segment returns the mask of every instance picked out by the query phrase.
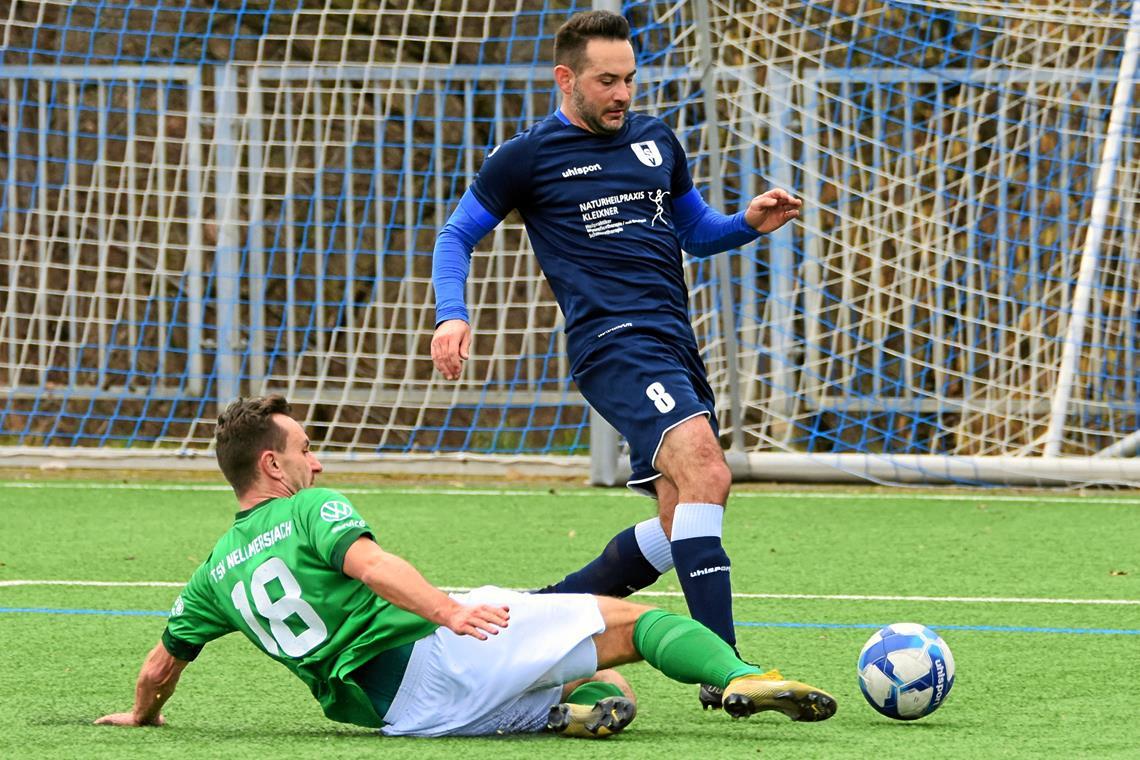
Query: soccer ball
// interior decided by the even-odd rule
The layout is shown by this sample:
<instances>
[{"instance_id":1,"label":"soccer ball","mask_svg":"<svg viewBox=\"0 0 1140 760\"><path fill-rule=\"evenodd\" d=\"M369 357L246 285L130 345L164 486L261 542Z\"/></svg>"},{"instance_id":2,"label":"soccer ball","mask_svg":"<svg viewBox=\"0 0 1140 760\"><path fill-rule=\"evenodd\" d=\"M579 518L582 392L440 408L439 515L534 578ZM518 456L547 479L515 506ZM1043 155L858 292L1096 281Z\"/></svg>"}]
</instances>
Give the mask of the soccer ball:
<instances>
[{"instance_id":1,"label":"soccer ball","mask_svg":"<svg viewBox=\"0 0 1140 760\"><path fill-rule=\"evenodd\" d=\"M955 668L953 657L947 645L933 630L917 623L896 623L883 628L870 637L861 652L858 661L858 672L861 691L870 705L884 716L899 720L914 720L930 714L944 702L954 682Z\"/></svg>"}]
</instances>

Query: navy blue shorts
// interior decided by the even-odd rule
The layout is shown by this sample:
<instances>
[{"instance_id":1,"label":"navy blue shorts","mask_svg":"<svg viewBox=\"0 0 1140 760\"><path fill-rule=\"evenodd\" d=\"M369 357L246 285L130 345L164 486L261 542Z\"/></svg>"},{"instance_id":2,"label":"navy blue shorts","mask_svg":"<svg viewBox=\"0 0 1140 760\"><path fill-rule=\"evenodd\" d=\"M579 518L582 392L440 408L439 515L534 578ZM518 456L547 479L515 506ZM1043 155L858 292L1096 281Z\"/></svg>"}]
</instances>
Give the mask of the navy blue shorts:
<instances>
[{"instance_id":1,"label":"navy blue shorts","mask_svg":"<svg viewBox=\"0 0 1140 760\"><path fill-rule=\"evenodd\" d=\"M685 420L702 414L707 417L715 435L718 431L713 392L708 382L706 369L696 348L667 341L651 333L628 331L612 338L585 357L572 375L583 397L626 439L629 447L632 473L628 486L651 494L655 488L648 483L661 475L654 463L665 433Z\"/></svg>"}]
</instances>

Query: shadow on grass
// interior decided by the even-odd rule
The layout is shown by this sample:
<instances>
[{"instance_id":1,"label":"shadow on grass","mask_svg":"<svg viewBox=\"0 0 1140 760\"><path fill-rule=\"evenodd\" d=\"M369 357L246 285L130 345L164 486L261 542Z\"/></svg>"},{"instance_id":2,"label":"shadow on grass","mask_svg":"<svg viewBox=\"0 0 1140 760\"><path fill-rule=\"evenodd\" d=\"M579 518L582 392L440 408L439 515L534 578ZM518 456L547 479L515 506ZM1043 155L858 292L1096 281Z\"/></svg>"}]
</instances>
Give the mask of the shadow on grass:
<instances>
[{"instance_id":1,"label":"shadow on grass","mask_svg":"<svg viewBox=\"0 0 1140 760\"><path fill-rule=\"evenodd\" d=\"M959 731L963 726L953 720L945 720L929 721L919 720L903 721L884 718L880 720L872 719L867 720L861 725L860 730L879 731L889 730L894 731L936 731L940 732Z\"/></svg>"},{"instance_id":2,"label":"shadow on grass","mask_svg":"<svg viewBox=\"0 0 1140 760\"><path fill-rule=\"evenodd\" d=\"M422 743L443 747L455 741L469 747L473 743L515 744L542 742L566 742L565 738L543 732L480 737L387 737L374 730L336 724L288 727L277 725L269 726L255 722L239 724L212 725L195 720L175 718L164 727L147 727L142 730L151 738L168 731L170 740L198 743L287 740L307 742L329 740L356 743L382 740L407 745ZM711 719L668 728L657 725L632 727L627 732L604 743L653 745L674 742L682 738L687 742L723 742L778 741L783 745L816 744L821 736L808 728L773 719L731 720L724 716L707 716ZM102 734L125 736L131 732L123 727L93 725L94 718L87 715L59 714L27 719L26 725L53 728L93 728ZM925 723L878 720L872 719L861 721L860 731L867 730L876 734L887 731L904 731L943 732L955 730L953 722L942 721Z\"/></svg>"},{"instance_id":3,"label":"shadow on grass","mask_svg":"<svg viewBox=\"0 0 1140 760\"><path fill-rule=\"evenodd\" d=\"M282 728L251 725L206 726L173 721L160 727L151 726L133 729L149 732L169 731L174 739L208 741L292 739L303 740L320 740L334 738L339 742L348 740L373 741L380 739L387 741L400 740L404 742L430 742L434 745L460 740L465 743L476 741L501 743L558 740L553 734L540 733L479 737L445 737L437 738L381 736L378 731L362 728L340 727L332 723L329 728L314 727L292 728ZM87 716L58 715L27 719L26 723L30 726L58 728L65 727L88 727L104 732L128 732L129 727L94 725L94 718Z\"/></svg>"}]
</instances>

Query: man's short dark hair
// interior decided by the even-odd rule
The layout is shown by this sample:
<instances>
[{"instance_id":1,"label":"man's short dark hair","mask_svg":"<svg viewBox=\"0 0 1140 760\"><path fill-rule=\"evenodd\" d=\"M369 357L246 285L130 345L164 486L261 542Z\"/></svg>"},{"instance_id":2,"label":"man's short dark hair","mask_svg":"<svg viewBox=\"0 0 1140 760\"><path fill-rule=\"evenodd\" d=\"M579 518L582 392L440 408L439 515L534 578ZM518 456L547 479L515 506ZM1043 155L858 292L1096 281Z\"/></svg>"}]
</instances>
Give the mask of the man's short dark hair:
<instances>
[{"instance_id":1,"label":"man's short dark hair","mask_svg":"<svg viewBox=\"0 0 1140 760\"><path fill-rule=\"evenodd\" d=\"M577 73L582 66L588 41L592 39L604 39L620 41L630 41L630 29L628 21L621 15L609 11L598 10L577 13L565 22L556 33L554 43L554 60L557 65L564 65Z\"/></svg>"},{"instance_id":2,"label":"man's short dark hair","mask_svg":"<svg viewBox=\"0 0 1140 760\"><path fill-rule=\"evenodd\" d=\"M256 466L260 454L267 450L284 451L287 437L284 429L273 420L273 414L289 414L292 408L282 395L271 395L266 397L239 399L231 404L218 418L215 434L217 460L223 474L238 495L245 492L256 480Z\"/></svg>"}]
</instances>

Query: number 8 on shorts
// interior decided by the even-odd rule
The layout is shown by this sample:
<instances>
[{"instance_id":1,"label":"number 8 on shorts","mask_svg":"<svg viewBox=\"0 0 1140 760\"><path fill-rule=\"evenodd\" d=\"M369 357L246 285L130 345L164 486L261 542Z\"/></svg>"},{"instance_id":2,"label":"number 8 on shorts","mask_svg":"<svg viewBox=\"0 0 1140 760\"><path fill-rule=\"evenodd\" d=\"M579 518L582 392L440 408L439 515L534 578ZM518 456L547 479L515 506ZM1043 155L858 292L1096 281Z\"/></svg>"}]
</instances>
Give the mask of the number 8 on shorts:
<instances>
[{"instance_id":1,"label":"number 8 on shorts","mask_svg":"<svg viewBox=\"0 0 1140 760\"><path fill-rule=\"evenodd\" d=\"M653 382L646 388L645 393L648 398L652 401L659 412L666 413L675 408L676 403L673 397L665 390L663 385L659 382Z\"/></svg>"}]
</instances>

